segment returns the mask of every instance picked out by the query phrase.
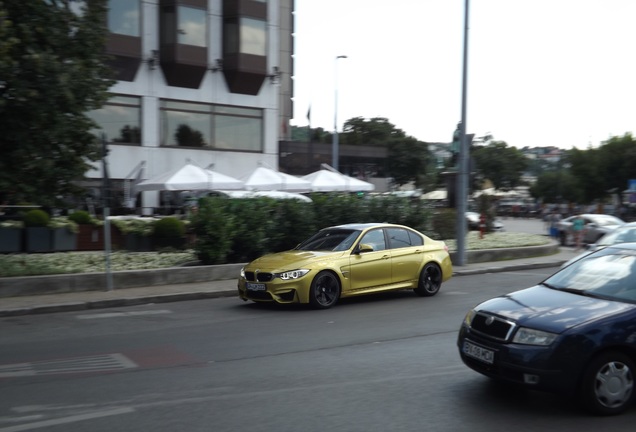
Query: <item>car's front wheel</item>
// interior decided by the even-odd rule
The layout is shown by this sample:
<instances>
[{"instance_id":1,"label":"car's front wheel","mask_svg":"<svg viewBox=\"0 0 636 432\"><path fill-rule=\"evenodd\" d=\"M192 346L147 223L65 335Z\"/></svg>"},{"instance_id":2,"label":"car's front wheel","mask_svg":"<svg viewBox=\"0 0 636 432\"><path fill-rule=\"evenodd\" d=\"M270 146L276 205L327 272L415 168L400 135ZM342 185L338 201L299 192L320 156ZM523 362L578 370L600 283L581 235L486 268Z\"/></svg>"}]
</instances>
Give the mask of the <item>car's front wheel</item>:
<instances>
[{"instance_id":1,"label":"car's front wheel","mask_svg":"<svg viewBox=\"0 0 636 432\"><path fill-rule=\"evenodd\" d=\"M422 270L419 278L418 287L413 290L418 296L433 296L439 291L442 281L442 272L439 266L434 263L427 263Z\"/></svg>"},{"instance_id":2,"label":"car's front wheel","mask_svg":"<svg viewBox=\"0 0 636 432\"><path fill-rule=\"evenodd\" d=\"M634 396L634 380L635 366L631 358L619 352L608 352L595 357L588 366L584 374L581 385L581 401L586 409L596 414L605 415L613 415L621 413L629 408Z\"/></svg>"},{"instance_id":3,"label":"car's front wheel","mask_svg":"<svg viewBox=\"0 0 636 432\"><path fill-rule=\"evenodd\" d=\"M340 296L341 288L338 278L332 273L328 271L320 271L313 280L310 288L309 301L311 306L317 309L326 309L335 305Z\"/></svg>"}]
</instances>

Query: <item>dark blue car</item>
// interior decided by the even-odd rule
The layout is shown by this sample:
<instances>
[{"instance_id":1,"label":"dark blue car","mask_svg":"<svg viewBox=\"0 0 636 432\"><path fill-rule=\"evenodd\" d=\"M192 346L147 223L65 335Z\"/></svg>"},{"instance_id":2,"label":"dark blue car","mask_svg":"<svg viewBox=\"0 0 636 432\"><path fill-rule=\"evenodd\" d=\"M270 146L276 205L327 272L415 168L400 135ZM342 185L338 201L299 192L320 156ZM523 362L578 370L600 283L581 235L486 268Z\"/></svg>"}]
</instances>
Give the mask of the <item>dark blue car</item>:
<instances>
[{"instance_id":1,"label":"dark blue car","mask_svg":"<svg viewBox=\"0 0 636 432\"><path fill-rule=\"evenodd\" d=\"M520 384L532 389L564 393L576 396L585 408L596 414L609 415L621 413L629 408L634 398L634 380L636 371L636 243L625 243L598 250L563 268L536 286L488 300L470 310L462 323L458 338L459 355L467 366L489 377L508 382Z\"/></svg>"}]
</instances>

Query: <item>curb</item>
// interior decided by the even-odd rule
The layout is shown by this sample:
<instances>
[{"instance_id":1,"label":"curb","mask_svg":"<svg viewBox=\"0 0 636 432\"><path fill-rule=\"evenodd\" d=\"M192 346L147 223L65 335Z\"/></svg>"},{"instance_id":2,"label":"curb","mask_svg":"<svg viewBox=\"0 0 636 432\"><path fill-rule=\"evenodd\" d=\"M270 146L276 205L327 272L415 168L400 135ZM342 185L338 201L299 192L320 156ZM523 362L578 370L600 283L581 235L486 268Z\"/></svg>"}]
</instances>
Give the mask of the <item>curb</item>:
<instances>
[{"instance_id":1,"label":"curb","mask_svg":"<svg viewBox=\"0 0 636 432\"><path fill-rule=\"evenodd\" d=\"M236 289L225 290L194 292L189 292L173 294L152 295L135 297L81 302L74 302L55 304L0 310L0 317L13 317L26 315L101 309L157 303L164 303L193 300L219 298L236 296ZM559 266L566 262L564 259L560 261L544 262L502 266L483 267L478 269L454 271L453 276L467 276L481 274L544 268L555 267Z\"/></svg>"},{"instance_id":2,"label":"curb","mask_svg":"<svg viewBox=\"0 0 636 432\"><path fill-rule=\"evenodd\" d=\"M226 297L231 297L236 295L236 290L226 290L228 291L204 292L192 292L173 294L154 295L135 297L114 299L79 302L73 302L54 304L0 310L0 317L11 317L35 314L43 314L61 312L69 312L87 310L104 309L117 307L132 306L156 303L166 303L193 300L208 299Z\"/></svg>"}]
</instances>

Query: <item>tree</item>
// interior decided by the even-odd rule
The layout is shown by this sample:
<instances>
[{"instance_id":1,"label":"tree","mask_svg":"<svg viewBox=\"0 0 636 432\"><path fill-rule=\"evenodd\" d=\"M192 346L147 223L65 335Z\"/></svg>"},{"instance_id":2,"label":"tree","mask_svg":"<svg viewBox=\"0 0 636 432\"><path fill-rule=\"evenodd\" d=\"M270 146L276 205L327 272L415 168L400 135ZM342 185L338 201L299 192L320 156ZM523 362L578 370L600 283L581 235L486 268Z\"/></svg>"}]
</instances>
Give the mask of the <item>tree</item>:
<instances>
[{"instance_id":1,"label":"tree","mask_svg":"<svg viewBox=\"0 0 636 432\"><path fill-rule=\"evenodd\" d=\"M607 188L600 161L600 153L599 149L580 150L575 148L566 153L564 160L559 164L559 168L565 165L569 168L569 172L572 176L580 192L580 200L575 201L581 203L590 203L595 200L604 199L607 195Z\"/></svg>"},{"instance_id":2,"label":"tree","mask_svg":"<svg viewBox=\"0 0 636 432\"><path fill-rule=\"evenodd\" d=\"M343 126L342 143L353 145L366 145L371 146L375 145L384 146L393 139L398 139L405 138L406 134L402 130L397 128L385 118L381 117L377 117L366 120L361 117L354 117L345 122Z\"/></svg>"},{"instance_id":3,"label":"tree","mask_svg":"<svg viewBox=\"0 0 636 432\"><path fill-rule=\"evenodd\" d=\"M425 175L429 166L430 154L427 144L419 141L411 137L395 138L390 142L388 148L388 170L389 174L397 185L402 185L412 181L416 182L416 186L421 186L425 181Z\"/></svg>"},{"instance_id":4,"label":"tree","mask_svg":"<svg viewBox=\"0 0 636 432\"><path fill-rule=\"evenodd\" d=\"M0 203L34 203L46 206L61 205L61 197L80 194L84 192L78 185L94 162L101 158L101 150L98 139L91 131L96 125L85 113L102 106L108 96L106 91L113 83L105 52L106 22L106 0L93 0L89 2L73 2L67 0L30 1L10 0L0 1L0 128L2 132L0 142Z\"/></svg>"},{"instance_id":5,"label":"tree","mask_svg":"<svg viewBox=\"0 0 636 432\"><path fill-rule=\"evenodd\" d=\"M618 202L622 202L621 195L622 191L627 189L629 180L636 178L636 142L630 133L620 137L612 137L601 146L598 151L599 170L604 181L604 185L606 194L613 192L618 197Z\"/></svg>"},{"instance_id":6,"label":"tree","mask_svg":"<svg viewBox=\"0 0 636 432\"><path fill-rule=\"evenodd\" d=\"M545 202L552 203L573 202L578 203L582 202L584 192L579 183L577 178L572 175L568 170L563 170L559 171L554 171L546 172L540 175L537 180L530 188L530 192L533 197L537 199L541 199Z\"/></svg>"},{"instance_id":7,"label":"tree","mask_svg":"<svg viewBox=\"0 0 636 432\"><path fill-rule=\"evenodd\" d=\"M491 181L496 189L507 190L512 189L522 184L521 178L523 173L527 167L528 161L521 151L513 147L508 147L504 141L491 141L488 145L475 148L473 155L476 164L476 168L481 174L483 178Z\"/></svg>"}]
</instances>

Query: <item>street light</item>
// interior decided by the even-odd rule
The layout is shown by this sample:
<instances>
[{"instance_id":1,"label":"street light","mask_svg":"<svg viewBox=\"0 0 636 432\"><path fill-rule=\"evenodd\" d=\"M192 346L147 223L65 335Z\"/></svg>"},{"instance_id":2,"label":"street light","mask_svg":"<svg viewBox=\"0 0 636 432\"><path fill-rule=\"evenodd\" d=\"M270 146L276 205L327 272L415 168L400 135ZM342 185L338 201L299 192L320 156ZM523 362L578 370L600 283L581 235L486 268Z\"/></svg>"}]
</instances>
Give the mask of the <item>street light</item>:
<instances>
[{"instance_id":1,"label":"street light","mask_svg":"<svg viewBox=\"0 0 636 432\"><path fill-rule=\"evenodd\" d=\"M332 166L334 169L339 171L339 163L338 144L339 146L338 137L338 119L337 115L338 109L338 76L337 71L338 59L345 59L348 57L345 55L340 55L335 58L334 87L335 91L334 100L335 105L334 110L334 132L332 140Z\"/></svg>"}]
</instances>

